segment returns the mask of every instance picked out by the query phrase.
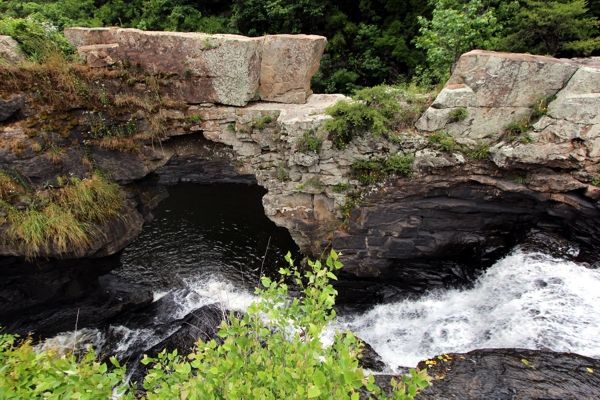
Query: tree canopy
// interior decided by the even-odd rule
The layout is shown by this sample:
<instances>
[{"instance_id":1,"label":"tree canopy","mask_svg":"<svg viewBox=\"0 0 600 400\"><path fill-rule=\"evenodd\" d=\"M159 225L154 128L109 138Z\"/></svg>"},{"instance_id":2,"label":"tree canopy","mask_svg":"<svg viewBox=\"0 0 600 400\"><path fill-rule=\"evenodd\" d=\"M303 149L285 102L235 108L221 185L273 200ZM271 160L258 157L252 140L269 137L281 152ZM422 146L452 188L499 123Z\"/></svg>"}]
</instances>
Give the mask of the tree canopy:
<instances>
[{"instance_id":1,"label":"tree canopy","mask_svg":"<svg viewBox=\"0 0 600 400\"><path fill-rule=\"evenodd\" d=\"M351 93L363 87L407 82L417 78L421 81L435 83L444 80L460 55L474 48L542 54L565 57L600 55L600 32L598 20L600 13L600 0L405 0L361 0L352 2L335 0L156 0L0 0L0 11L5 18L30 18L56 26L59 30L69 26L122 26L149 30L198 31L210 33L233 33L251 36L282 33L301 33L325 35L328 40L320 71L313 79L313 91L329 93L336 92Z\"/></svg>"}]
</instances>

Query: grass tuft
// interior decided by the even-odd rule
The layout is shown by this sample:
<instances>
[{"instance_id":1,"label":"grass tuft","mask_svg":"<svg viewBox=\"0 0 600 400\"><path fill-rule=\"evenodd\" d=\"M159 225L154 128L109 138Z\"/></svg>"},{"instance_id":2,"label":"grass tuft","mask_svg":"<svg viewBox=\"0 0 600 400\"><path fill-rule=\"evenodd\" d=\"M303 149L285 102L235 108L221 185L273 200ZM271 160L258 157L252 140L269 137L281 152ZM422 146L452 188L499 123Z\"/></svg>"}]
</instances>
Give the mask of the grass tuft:
<instances>
[{"instance_id":1,"label":"grass tuft","mask_svg":"<svg viewBox=\"0 0 600 400\"><path fill-rule=\"evenodd\" d=\"M7 240L19 244L28 258L37 257L42 251L64 253L71 251L78 255L84 254L91 244L91 236L96 226L104 223L120 214L122 203L118 185L98 173L94 174L90 179L66 178L58 178L59 188L49 188L43 191L27 193L31 196L26 207L21 205L25 199L25 188L3 171L0 175L0 193L4 209L8 214L7 221L10 225Z\"/></svg>"}]
</instances>

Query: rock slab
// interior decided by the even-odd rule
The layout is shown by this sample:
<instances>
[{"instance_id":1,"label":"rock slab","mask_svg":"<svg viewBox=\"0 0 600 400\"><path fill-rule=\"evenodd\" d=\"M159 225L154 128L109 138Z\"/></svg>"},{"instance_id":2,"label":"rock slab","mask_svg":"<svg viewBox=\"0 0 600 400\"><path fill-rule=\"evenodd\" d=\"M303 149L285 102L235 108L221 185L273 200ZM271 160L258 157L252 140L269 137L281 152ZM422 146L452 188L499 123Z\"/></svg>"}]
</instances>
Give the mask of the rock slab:
<instances>
[{"instance_id":1,"label":"rock slab","mask_svg":"<svg viewBox=\"0 0 600 400\"><path fill-rule=\"evenodd\" d=\"M253 38L236 35L145 31L134 29L110 28L67 28L64 35L70 43L77 47L80 55L85 58L90 66L99 68L109 66L120 60L149 73L177 74L181 82L172 95L192 104L213 103L237 106L243 106L253 99L285 103L304 103L310 94L310 78L317 72L326 41L326 37L311 35L277 35Z\"/></svg>"}]
</instances>

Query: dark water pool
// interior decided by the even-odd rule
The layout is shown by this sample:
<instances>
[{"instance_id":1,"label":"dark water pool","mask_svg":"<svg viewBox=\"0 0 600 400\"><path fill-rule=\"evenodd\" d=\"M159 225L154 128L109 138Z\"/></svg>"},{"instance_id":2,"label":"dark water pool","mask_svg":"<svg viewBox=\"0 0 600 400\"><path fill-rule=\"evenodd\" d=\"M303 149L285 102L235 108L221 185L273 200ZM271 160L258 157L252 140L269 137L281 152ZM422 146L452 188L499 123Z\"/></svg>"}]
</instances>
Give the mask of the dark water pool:
<instances>
[{"instance_id":1,"label":"dark water pool","mask_svg":"<svg viewBox=\"0 0 600 400\"><path fill-rule=\"evenodd\" d=\"M169 198L162 201L154 212L155 220L145 226L140 236L124 250L122 258L124 266L113 273L128 281L150 285L156 291L165 291L177 288L190 279L226 280L240 287L256 287L261 271L273 277L284 262L284 255L290 250L299 260L299 249L286 229L277 226L265 216L261 200L266 191L259 186L237 185L217 185L209 186L190 184L181 184L168 188Z\"/></svg>"}]
</instances>

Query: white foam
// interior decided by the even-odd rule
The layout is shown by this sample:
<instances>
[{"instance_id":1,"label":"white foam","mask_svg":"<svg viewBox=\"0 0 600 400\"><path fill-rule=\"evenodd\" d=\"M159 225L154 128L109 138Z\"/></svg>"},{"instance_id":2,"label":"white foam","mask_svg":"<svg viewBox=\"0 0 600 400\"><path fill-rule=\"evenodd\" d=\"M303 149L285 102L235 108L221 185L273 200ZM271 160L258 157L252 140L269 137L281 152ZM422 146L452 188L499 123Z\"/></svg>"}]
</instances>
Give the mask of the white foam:
<instances>
[{"instance_id":1,"label":"white foam","mask_svg":"<svg viewBox=\"0 0 600 400\"><path fill-rule=\"evenodd\" d=\"M45 351L52 351L61 355L69 353L73 351L77 352L86 351L91 347L95 349L101 348L105 344L105 339L101 332L97 329L84 328L73 332L73 331L61 333L51 338L49 338L34 347L36 352Z\"/></svg>"},{"instance_id":2,"label":"white foam","mask_svg":"<svg viewBox=\"0 0 600 400\"><path fill-rule=\"evenodd\" d=\"M174 293L174 300L178 307L174 316L176 318L182 318L194 310L207 305L213 304L217 304L225 310L243 311L250 306L250 304L258 298L244 289L237 288L234 284L226 281L215 279L204 280L202 279L189 280L184 282L185 288Z\"/></svg>"},{"instance_id":3,"label":"white foam","mask_svg":"<svg viewBox=\"0 0 600 400\"><path fill-rule=\"evenodd\" d=\"M600 271L588 269L574 263L553 258L539 253L526 254L518 250L497 263L481 276L472 289L462 291L456 290L428 295L416 301L404 301L378 306L363 315L350 317L345 321L338 321L338 328L351 330L370 344L392 368L399 366L415 366L420 360L448 352L465 352L479 348L509 348L550 349L556 351L569 351L592 357L600 357L600 337L597 330L600 325Z\"/></svg>"}]
</instances>

